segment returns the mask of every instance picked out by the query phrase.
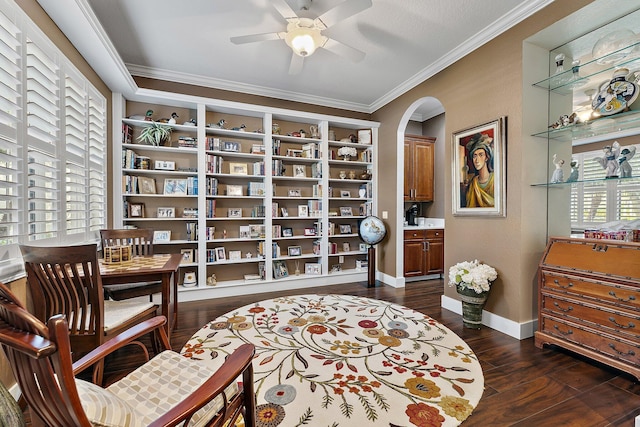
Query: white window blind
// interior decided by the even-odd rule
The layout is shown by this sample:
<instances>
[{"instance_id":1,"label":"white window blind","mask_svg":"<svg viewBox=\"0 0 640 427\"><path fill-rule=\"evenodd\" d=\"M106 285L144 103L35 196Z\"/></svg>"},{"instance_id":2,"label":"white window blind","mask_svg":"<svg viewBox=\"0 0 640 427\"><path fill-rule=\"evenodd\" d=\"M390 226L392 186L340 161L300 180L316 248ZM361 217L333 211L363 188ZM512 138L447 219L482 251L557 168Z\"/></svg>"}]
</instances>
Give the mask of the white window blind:
<instances>
[{"instance_id":1,"label":"white window blind","mask_svg":"<svg viewBox=\"0 0 640 427\"><path fill-rule=\"evenodd\" d=\"M603 156L602 150L574 154L572 158L579 163L580 176L579 183L573 185L571 192L571 221L573 230L582 230L592 228L596 228L605 223L618 220L629 221L640 218L640 179L603 179L606 175L605 170L594 158ZM629 161L635 174L640 173L640 152Z\"/></svg>"},{"instance_id":2,"label":"white window blind","mask_svg":"<svg viewBox=\"0 0 640 427\"><path fill-rule=\"evenodd\" d=\"M0 0L0 281L12 280L22 274L23 268L18 246L22 243L47 244L72 244L97 240L97 231L106 225L105 175L106 165L106 100L38 28L12 0Z\"/></svg>"}]
</instances>

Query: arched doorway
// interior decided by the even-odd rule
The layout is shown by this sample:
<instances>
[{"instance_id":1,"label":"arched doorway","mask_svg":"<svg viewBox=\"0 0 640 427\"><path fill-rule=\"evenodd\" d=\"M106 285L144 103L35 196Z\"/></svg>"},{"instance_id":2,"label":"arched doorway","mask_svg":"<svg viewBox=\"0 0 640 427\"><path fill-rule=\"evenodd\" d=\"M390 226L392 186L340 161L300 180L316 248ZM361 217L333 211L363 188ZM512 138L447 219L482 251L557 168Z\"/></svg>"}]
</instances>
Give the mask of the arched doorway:
<instances>
[{"instance_id":1,"label":"arched doorway","mask_svg":"<svg viewBox=\"0 0 640 427\"><path fill-rule=\"evenodd\" d=\"M415 101L407 108L398 125L397 134L397 155L399 165L404 165L404 140L405 134L415 134L436 137L436 146L434 160L435 165L434 170L434 202L422 207L425 214L444 218L445 193L444 188L444 177L446 172L444 131L445 127L445 112L443 104L435 97L423 97ZM397 167L398 199L396 205L397 230L403 230L406 206L403 196L404 192L404 167ZM397 277L403 277L404 265L404 233L396 233L396 245L397 251L396 264Z\"/></svg>"}]
</instances>

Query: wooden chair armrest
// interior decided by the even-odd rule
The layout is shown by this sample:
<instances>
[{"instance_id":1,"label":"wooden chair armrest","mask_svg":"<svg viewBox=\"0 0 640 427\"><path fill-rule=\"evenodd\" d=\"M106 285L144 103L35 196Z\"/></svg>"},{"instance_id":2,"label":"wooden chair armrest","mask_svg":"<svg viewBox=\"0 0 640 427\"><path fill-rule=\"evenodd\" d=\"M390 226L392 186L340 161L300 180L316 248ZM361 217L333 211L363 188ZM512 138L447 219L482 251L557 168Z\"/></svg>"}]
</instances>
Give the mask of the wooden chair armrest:
<instances>
[{"instance_id":1,"label":"wooden chair armrest","mask_svg":"<svg viewBox=\"0 0 640 427\"><path fill-rule=\"evenodd\" d=\"M167 320L165 316L157 316L138 324L115 336L82 357L73 364L74 376L103 359L108 355L136 340L144 335L155 331L159 338L162 349L167 350L171 349L164 327Z\"/></svg>"},{"instance_id":2,"label":"wooden chair armrest","mask_svg":"<svg viewBox=\"0 0 640 427\"><path fill-rule=\"evenodd\" d=\"M206 404L211 401L242 374L249 370L251 376L243 375L243 381L253 381L252 374L252 367L251 363L255 353L255 347L251 344L243 344L231 354L227 358L221 367L206 381L197 389L169 411L149 425L149 427L171 426L175 426L191 416ZM249 390L253 390L253 383L249 385ZM255 398L251 393L251 399Z\"/></svg>"}]
</instances>

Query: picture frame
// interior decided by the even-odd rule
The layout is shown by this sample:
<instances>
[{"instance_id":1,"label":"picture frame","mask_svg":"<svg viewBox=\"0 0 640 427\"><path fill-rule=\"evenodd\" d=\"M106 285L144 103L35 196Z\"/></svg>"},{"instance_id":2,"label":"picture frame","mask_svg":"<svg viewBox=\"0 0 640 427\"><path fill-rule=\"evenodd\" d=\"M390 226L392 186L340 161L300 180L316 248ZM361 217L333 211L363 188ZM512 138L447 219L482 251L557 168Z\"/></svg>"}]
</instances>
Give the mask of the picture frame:
<instances>
[{"instance_id":1,"label":"picture frame","mask_svg":"<svg viewBox=\"0 0 640 427\"><path fill-rule=\"evenodd\" d=\"M139 178L138 176L138 183L140 194L156 194L156 188L155 179L153 178L140 176Z\"/></svg>"},{"instance_id":2,"label":"picture frame","mask_svg":"<svg viewBox=\"0 0 640 427\"><path fill-rule=\"evenodd\" d=\"M283 278L284 277L288 277L288 270L286 262L283 260L274 260L273 263L273 275L275 279Z\"/></svg>"},{"instance_id":3,"label":"picture frame","mask_svg":"<svg viewBox=\"0 0 640 427\"><path fill-rule=\"evenodd\" d=\"M175 170L176 168L175 161L157 160L155 160L154 165L154 169L157 170Z\"/></svg>"},{"instance_id":4,"label":"picture frame","mask_svg":"<svg viewBox=\"0 0 640 427\"><path fill-rule=\"evenodd\" d=\"M242 252L239 250L230 250L229 253L229 260L240 260L242 257Z\"/></svg>"},{"instance_id":5,"label":"picture frame","mask_svg":"<svg viewBox=\"0 0 640 427\"><path fill-rule=\"evenodd\" d=\"M507 116L502 116L495 120L468 129L464 129L453 133L452 138L453 170L452 201L452 211L454 216L485 216L506 217L506 130Z\"/></svg>"},{"instance_id":6,"label":"picture frame","mask_svg":"<svg viewBox=\"0 0 640 427\"><path fill-rule=\"evenodd\" d=\"M181 263L181 264L192 263L193 261L193 249L189 248L190 249L181 249L182 258Z\"/></svg>"},{"instance_id":7,"label":"picture frame","mask_svg":"<svg viewBox=\"0 0 640 427\"><path fill-rule=\"evenodd\" d=\"M289 189L288 192L288 196L291 197L301 197L301 190L299 189Z\"/></svg>"},{"instance_id":8,"label":"picture frame","mask_svg":"<svg viewBox=\"0 0 640 427\"><path fill-rule=\"evenodd\" d=\"M365 243L359 243L359 251L362 252L367 252L367 244Z\"/></svg>"},{"instance_id":9,"label":"picture frame","mask_svg":"<svg viewBox=\"0 0 640 427\"><path fill-rule=\"evenodd\" d=\"M246 163L240 163L230 162L229 165L229 173L232 175L248 175L248 167Z\"/></svg>"},{"instance_id":10,"label":"picture frame","mask_svg":"<svg viewBox=\"0 0 640 427\"><path fill-rule=\"evenodd\" d=\"M293 237L293 230L292 228L284 227L286 228L282 228L282 237Z\"/></svg>"},{"instance_id":11,"label":"picture frame","mask_svg":"<svg viewBox=\"0 0 640 427\"><path fill-rule=\"evenodd\" d=\"M307 236L315 236L317 233L315 228L305 228L304 231L304 235Z\"/></svg>"},{"instance_id":12,"label":"picture frame","mask_svg":"<svg viewBox=\"0 0 640 427\"><path fill-rule=\"evenodd\" d=\"M340 234L352 234L352 229L351 224L340 224L339 227Z\"/></svg>"},{"instance_id":13,"label":"picture frame","mask_svg":"<svg viewBox=\"0 0 640 427\"><path fill-rule=\"evenodd\" d=\"M288 209L286 207L282 207L281 210L282 217L288 217Z\"/></svg>"},{"instance_id":14,"label":"picture frame","mask_svg":"<svg viewBox=\"0 0 640 427\"><path fill-rule=\"evenodd\" d=\"M242 185L227 185L226 188L226 195L229 196L243 196L243 189Z\"/></svg>"},{"instance_id":15,"label":"picture frame","mask_svg":"<svg viewBox=\"0 0 640 427\"><path fill-rule=\"evenodd\" d=\"M306 205L299 205L298 208L298 217L308 217L308 206Z\"/></svg>"},{"instance_id":16,"label":"picture frame","mask_svg":"<svg viewBox=\"0 0 640 427\"><path fill-rule=\"evenodd\" d=\"M224 247L219 247L214 249L216 257L216 261L225 261L226 259L226 252Z\"/></svg>"},{"instance_id":17,"label":"picture frame","mask_svg":"<svg viewBox=\"0 0 640 427\"><path fill-rule=\"evenodd\" d=\"M131 218L143 218L144 216L144 204L142 203L129 203L128 206L128 217Z\"/></svg>"},{"instance_id":18,"label":"picture frame","mask_svg":"<svg viewBox=\"0 0 640 427\"><path fill-rule=\"evenodd\" d=\"M299 256L302 254L301 250L301 246L290 246L287 248L288 252L288 256Z\"/></svg>"},{"instance_id":19,"label":"picture frame","mask_svg":"<svg viewBox=\"0 0 640 427\"><path fill-rule=\"evenodd\" d=\"M340 207L340 216L353 216L352 208L350 207Z\"/></svg>"},{"instance_id":20,"label":"picture frame","mask_svg":"<svg viewBox=\"0 0 640 427\"><path fill-rule=\"evenodd\" d=\"M320 275L322 272L321 264L317 263L305 263L305 274L310 275Z\"/></svg>"},{"instance_id":21,"label":"picture frame","mask_svg":"<svg viewBox=\"0 0 640 427\"><path fill-rule=\"evenodd\" d=\"M293 165L293 176L297 178L305 178L306 176L306 166L304 165Z\"/></svg>"},{"instance_id":22,"label":"picture frame","mask_svg":"<svg viewBox=\"0 0 640 427\"><path fill-rule=\"evenodd\" d=\"M234 152L239 152L240 150L240 145L238 142L228 141L223 141L221 144L221 151Z\"/></svg>"},{"instance_id":23,"label":"picture frame","mask_svg":"<svg viewBox=\"0 0 640 427\"><path fill-rule=\"evenodd\" d=\"M164 180L164 195L187 195L187 179L181 179L169 178Z\"/></svg>"},{"instance_id":24,"label":"picture frame","mask_svg":"<svg viewBox=\"0 0 640 427\"><path fill-rule=\"evenodd\" d=\"M250 226L249 224L250 236L252 238L264 238L266 233L266 229L264 224L251 224Z\"/></svg>"},{"instance_id":25,"label":"picture frame","mask_svg":"<svg viewBox=\"0 0 640 427\"><path fill-rule=\"evenodd\" d=\"M240 226L239 227L239 237L242 238L250 238L250 227L247 225L242 225Z\"/></svg>"},{"instance_id":26,"label":"picture frame","mask_svg":"<svg viewBox=\"0 0 640 427\"><path fill-rule=\"evenodd\" d=\"M155 230L153 236L153 243L165 243L170 242L171 238L171 231L169 230Z\"/></svg>"},{"instance_id":27,"label":"picture frame","mask_svg":"<svg viewBox=\"0 0 640 427\"><path fill-rule=\"evenodd\" d=\"M229 208L227 217L230 218L242 218L242 208Z\"/></svg>"},{"instance_id":28,"label":"picture frame","mask_svg":"<svg viewBox=\"0 0 640 427\"><path fill-rule=\"evenodd\" d=\"M358 143L361 144L365 144L369 145L372 144L372 130L370 129L361 129L357 131Z\"/></svg>"},{"instance_id":29,"label":"picture frame","mask_svg":"<svg viewBox=\"0 0 640 427\"><path fill-rule=\"evenodd\" d=\"M351 251L350 247L350 243L348 242L343 242L343 249L342 247L343 252L349 252Z\"/></svg>"},{"instance_id":30,"label":"picture frame","mask_svg":"<svg viewBox=\"0 0 640 427\"><path fill-rule=\"evenodd\" d=\"M340 193L341 198L350 198L351 196L351 195L349 190L341 190Z\"/></svg>"},{"instance_id":31,"label":"picture frame","mask_svg":"<svg viewBox=\"0 0 640 427\"><path fill-rule=\"evenodd\" d=\"M175 207L158 207L157 210L157 215L155 215L159 218L175 218Z\"/></svg>"}]
</instances>

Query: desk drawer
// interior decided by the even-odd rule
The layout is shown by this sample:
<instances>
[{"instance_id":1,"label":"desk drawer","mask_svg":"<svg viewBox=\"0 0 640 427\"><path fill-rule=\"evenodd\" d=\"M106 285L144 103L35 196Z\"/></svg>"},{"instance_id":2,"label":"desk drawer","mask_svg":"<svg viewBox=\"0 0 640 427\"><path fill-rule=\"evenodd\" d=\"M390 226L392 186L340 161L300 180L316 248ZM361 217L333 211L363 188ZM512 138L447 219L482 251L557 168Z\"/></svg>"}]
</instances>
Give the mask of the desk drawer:
<instances>
[{"instance_id":1,"label":"desk drawer","mask_svg":"<svg viewBox=\"0 0 640 427\"><path fill-rule=\"evenodd\" d=\"M640 344L632 341L617 338L571 322L547 316L543 314L542 319L541 331L549 335L578 345L604 355L610 358L622 361L636 366L640 365Z\"/></svg>"},{"instance_id":2,"label":"desk drawer","mask_svg":"<svg viewBox=\"0 0 640 427\"><path fill-rule=\"evenodd\" d=\"M407 240L419 239L423 239L427 237L427 230L425 229L416 229L414 230L404 230L404 239Z\"/></svg>"},{"instance_id":3,"label":"desk drawer","mask_svg":"<svg viewBox=\"0 0 640 427\"><path fill-rule=\"evenodd\" d=\"M640 289L630 286L594 280L585 279L573 276L544 271L543 270L541 279L542 283L542 292L546 289L556 292L571 294L584 297L600 303L607 303L610 305L618 307L627 307L633 310L640 310Z\"/></svg>"},{"instance_id":4,"label":"desk drawer","mask_svg":"<svg viewBox=\"0 0 640 427\"><path fill-rule=\"evenodd\" d=\"M578 300L542 293L541 307L544 313L560 318L565 318L594 328L603 330L612 334L636 341L640 341L640 313L636 313L612 309L607 307L594 305Z\"/></svg>"}]
</instances>

